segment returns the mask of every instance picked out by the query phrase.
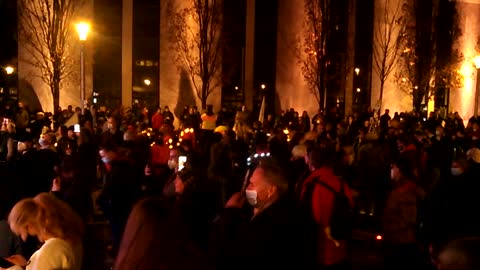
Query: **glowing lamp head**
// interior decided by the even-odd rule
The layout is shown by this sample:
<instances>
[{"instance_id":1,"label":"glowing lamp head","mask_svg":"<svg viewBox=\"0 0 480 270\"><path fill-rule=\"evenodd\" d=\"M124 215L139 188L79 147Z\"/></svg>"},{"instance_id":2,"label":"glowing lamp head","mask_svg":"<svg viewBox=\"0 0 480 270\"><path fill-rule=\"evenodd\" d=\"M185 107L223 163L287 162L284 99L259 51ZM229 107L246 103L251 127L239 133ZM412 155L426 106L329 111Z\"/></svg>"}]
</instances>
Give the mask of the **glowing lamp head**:
<instances>
[{"instance_id":1,"label":"glowing lamp head","mask_svg":"<svg viewBox=\"0 0 480 270\"><path fill-rule=\"evenodd\" d=\"M151 85L151 81L149 79L145 79L144 82L144 83L146 86L150 86Z\"/></svg>"},{"instance_id":2,"label":"glowing lamp head","mask_svg":"<svg viewBox=\"0 0 480 270\"><path fill-rule=\"evenodd\" d=\"M5 70L8 75L10 75L14 72L14 68L10 66L5 67Z\"/></svg>"},{"instance_id":3,"label":"glowing lamp head","mask_svg":"<svg viewBox=\"0 0 480 270\"><path fill-rule=\"evenodd\" d=\"M476 68L479 69L480 69L480 55L478 56L476 56L473 60L473 62Z\"/></svg>"},{"instance_id":4,"label":"glowing lamp head","mask_svg":"<svg viewBox=\"0 0 480 270\"><path fill-rule=\"evenodd\" d=\"M266 89L266 84L261 84L261 86L260 86L262 90Z\"/></svg>"},{"instance_id":5,"label":"glowing lamp head","mask_svg":"<svg viewBox=\"0 0 480 270\"><path fill-rule=\"evenodd\" d=\"M79 37L79 38L81 41L85 41L87 38L88 34L90 30L90 26L88 23L82 22L77 24L76 25L76 29L78 33Z\"/></svg>"},{"instance_id":6,"label":"glowing lamp head","mask_svg":"<svg viewBox=\"0 0 480 270\"><path fill-rule=\"evenodd\" d=\"M380 235L377 235L376 238L376 240L380 241L381 240L384 238Z\"/></svg>"},{"instance_id":7,"label":"glowing lamp head","mask_svg":"<svg viewBox=\"0 0 480 270\"><path fill-rule=\"evenodd\" d=\"M191 132L189 133L191 133L195 132L194 131L193 127L192 129L191 127L189 131Z\"/></svg>"}]
</instances>

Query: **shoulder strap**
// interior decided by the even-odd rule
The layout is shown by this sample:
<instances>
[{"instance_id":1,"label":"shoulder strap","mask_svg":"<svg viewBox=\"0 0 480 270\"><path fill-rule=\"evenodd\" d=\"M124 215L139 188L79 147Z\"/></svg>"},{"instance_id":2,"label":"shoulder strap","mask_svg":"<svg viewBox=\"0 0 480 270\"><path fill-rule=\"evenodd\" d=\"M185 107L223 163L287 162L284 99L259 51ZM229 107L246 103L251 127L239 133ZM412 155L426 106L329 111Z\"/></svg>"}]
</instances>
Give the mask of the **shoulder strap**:
<instances>
[{"instance_id":1,"label":"shoulder strap","mask_svg":"<svg viewBox=\"0 0 480 270\"><path fill-rule=\"evenodd\" d=\"M341 187L340 192L337 191L329 185L322 181L321 182L319 177L318 177L313 180L314 183L319 184L336 195L339 194L343 194L343 189L344 191L343 185L343 183L340 179L340 183Z\"/></svg>"}]
</instances>

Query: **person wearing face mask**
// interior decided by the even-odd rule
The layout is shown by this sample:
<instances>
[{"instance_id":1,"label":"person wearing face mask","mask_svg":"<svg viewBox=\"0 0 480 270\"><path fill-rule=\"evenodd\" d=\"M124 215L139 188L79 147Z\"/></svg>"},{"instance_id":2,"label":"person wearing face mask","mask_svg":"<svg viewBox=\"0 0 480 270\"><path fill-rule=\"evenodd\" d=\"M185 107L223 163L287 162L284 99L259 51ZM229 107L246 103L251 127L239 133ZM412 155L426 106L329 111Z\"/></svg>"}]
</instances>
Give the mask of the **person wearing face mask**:
<instances>
[{"instance_id":1,"label":"person wearing face mask","mask_svg":"<svg viewBox=\"0 0 480 270\"><path fill-rule=\"evenodd\" d=\"M480 236L480 221L477 215L472 214L472 207L479 204L478 192L479 186L475 166L475 161L469 161L463 158L458 158L451 163L451 175L441 181L431 193L428 199L427 204L425 227L428 242L431 248L432 257L436 258L438 254L450 240L465 237L473 237Z\"/></svg>"},{"instance_id":2,"label":"person wearing face mask","mask_svg":"<svg viewBox=\"0 0 480 270\"><path fill-rule=\"evenodd\" d=\"M115 253L118 249L123 231L131 209L140 196L141 190L141 183L137 180L133 164L129 159L121 154L117 145L110 141L100 146L99 155L105 169L103 175L103 180L104 186L102 191L97 200L98 204L106 216L110 223L113 241L113 252Z\"/></svg>"},{"instance_id":3,"label":"person wearing face mask","mask_svg":"<svg viewBox=\"0 0 480 270\"><path fill-rule=\"evenodd\" d=\"M175 191L175 183L174 183L177 176L177 174L179 170L178 166L178 162L179 156L184 155L178 148L174 148L170 150L168 162L167 163L171 173L165 183L163 187L163 195L170 198L175 196L176 192Z\"/></svg>"},{"instance_id":4,"label":"person wearing face mask","mask_svg":"<svg viewBox=\"0 0 480 270\"><path fill-rule=\"evenodd\" d=\"M302 243L303 237L301 227L301 222L294 205L286 195L288 191L288 183L281 167L272 158L266 158L261 160L251 176L250 181L245 191L234 194L226 204L224 211L215 225L220 228L213 231L219 234L212 238L220 241L210 243L211 253L215 255L215 261L219 263L218 269L304 269L304 255Z\"/></svg>"}]
</instances>

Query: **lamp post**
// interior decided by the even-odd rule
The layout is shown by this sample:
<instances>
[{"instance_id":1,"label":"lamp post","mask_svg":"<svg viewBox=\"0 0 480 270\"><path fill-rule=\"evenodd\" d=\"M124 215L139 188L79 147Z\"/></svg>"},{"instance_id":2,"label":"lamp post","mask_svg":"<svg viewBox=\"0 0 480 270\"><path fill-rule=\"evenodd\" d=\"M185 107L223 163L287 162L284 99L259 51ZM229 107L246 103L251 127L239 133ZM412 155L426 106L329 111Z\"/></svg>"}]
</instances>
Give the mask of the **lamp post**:
<instances>
[{"instance_id":1,"label":"lamp post","mask_svg":"<svg viewBox=\"0 0 480 270\"><path fill-rule=\"evenodd\" d=\"M473 61L477 72L476 80L476 84L474 100L474 113L475 119L478 115L478 103L479 105L478 98L480 97L478 97L480 85L480 55L478 56L476 56Z\"/></svg>"},{"instance_id":2,"label":"lamp post","mask_svg":"<svg viewBox=\"0 0 480 270\"><path fill-rule=\"evenodd\" d=\"M85 61L84 57L85 49L85 42L87 38L88 34L90 30L90 26L88 23L84 22L79 22L81 23L76 24L76 29L78 33L81 46L80 51L80 92L81 106L82 114L84 113L85 105Z\"/></svg>"}]
</instances>

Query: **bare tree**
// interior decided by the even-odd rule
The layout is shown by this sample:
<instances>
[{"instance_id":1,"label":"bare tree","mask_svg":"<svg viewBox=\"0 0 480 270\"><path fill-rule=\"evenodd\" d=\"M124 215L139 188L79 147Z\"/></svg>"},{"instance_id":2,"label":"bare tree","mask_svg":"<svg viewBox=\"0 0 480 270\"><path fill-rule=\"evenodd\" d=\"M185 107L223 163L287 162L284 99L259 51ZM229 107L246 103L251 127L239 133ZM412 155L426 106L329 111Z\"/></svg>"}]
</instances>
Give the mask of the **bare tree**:
<instances>
[{"instance_id":1,"label":"bare tree","mask_svg":"<svg viewBox=\"0 0 480 270\"><path fill-rule=\"evenodd\" d=\"M436 71L437 31L435 22L438 12L438 0L411 0L410 3L405 5L406 16L408 21L405 38L403 44L401 58L401 68L397 75L397 79L400 87L412 94L413 98L413 106L415 111L421 111L423 103L428 101L434 94L433 89Z\"/></svg>"},{"instance_id":2,"label":"bare tree","mask_svg":"<svg viewBox=\"0 0 480 270\"><path fill-rule=\"evenodd\" d=\"M298 62L301 66L302 75L310 90L316 99L320 108L324 107L326 96L327 72L329 63L327 57L327 42L329 34L330 22L331 0L305 0L304 5L304 12L305 16L304 27L304 33L302 37L297 38L296 51Z\"/></svg>"},{"instance_id":3,"label":"bare tree","mask_svg":"<svg viewBox=\"0 0 480 270\"><path fill-rule=\"evenodd\" d=\"M396 75L399 87L413 96L413 106L415 111L421 111L431 98L435 96L438 90L462 87L463 76L459 70L459 66L464 56L457 51L453 49L453 44L457 38L461 35L457 20L458 20L455 8L455 1L443 0L411 0L405 6L405 10L408 22L402 48L400 64L401 68Z\"/></svg>"},{"instance_id":4,"label":"bare tree","mask_svg":"<svg viewBox=\"0 0 480 270\"><path fill-rule=\"evenodd\" d=\"M19 19L20 23L19 32L19 40L25 47L28 54L23 60L39 70L39 76L49 87L52 93L54 110L59 106L60 90L64 79L71 75L72 71L72 59L69 54L69 46L68 42L71 34L73 19L77 10L83 7L83 0L19 0Z\"/></svg>"},{"instance_id":5,"label":"bare tree","mask_svg":"<svg viewBox=\"0 0 480 270\"><path fill-rule=\"evenodd\" d=\"M168 6L168 13L171 17L169 26L173 48L176 53L175 63L180 71L186 69L189 75L197 95L201 102L202 109L206 109L207 98L221 82L221 70L222 64L221 57L223 42L221 38L222 24L222 0L193 0L190 7L179 9L171 2Z\"/></svg>"},{"instance_id":6,"label":"bare tree","mask_svg":"<svg viewBox=\"0 0 480 270\"><path fill-rule=\"evenodd\" d=\"M378 16L378 21L374 30L374 52L374 71L377 75L380 82L379 112L382 112L382 103L385 83L397 65L400 57L404 38L405 38L406 22L403 12L404 4L400 1L393 1L398 3L392 10L393 3L389 0L385 0L383 4L383 12L382 16Z\"/></svg>"}]
</instances>

